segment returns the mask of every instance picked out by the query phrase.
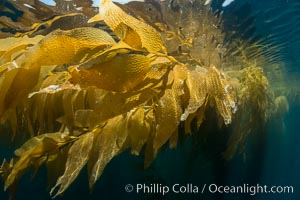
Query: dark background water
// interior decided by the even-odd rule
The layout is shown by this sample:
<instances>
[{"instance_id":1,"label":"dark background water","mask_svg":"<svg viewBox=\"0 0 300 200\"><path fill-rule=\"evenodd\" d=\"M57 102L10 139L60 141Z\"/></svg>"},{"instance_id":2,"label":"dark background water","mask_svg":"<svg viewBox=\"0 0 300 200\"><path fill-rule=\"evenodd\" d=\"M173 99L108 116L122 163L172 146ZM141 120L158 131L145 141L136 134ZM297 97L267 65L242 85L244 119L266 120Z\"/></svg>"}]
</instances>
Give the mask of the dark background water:
<instances>
[{"instance_id":1,"label":"dark background water","mask_svg":"<svg viewBox=\"0 0 300 200\"><path fill-rule=\"evenodd\" d=\"M270 122L267 135L251 140L245 160L242 155L237 155L230 161L224 161L220 152L225 144L223 135L213 131L205 143L196 148L193 144L193 138L188 139L174 150L164 148L159 154L152 166L148 170L143 170L143 156L134 157L127 151L112 160L105 169L103 174L97 183L94 192L90 194L88 188L88 182L86 168L68 189L63 196L56 199L99 199L104 200L113 199L229 199L241 200L246 199L279 199L300 199L300 125L299 121L300 111L299 98L291 101L289 113L285 115L283 129L279 129L277 122ZM220 7L223 1L215 0L212 5L213 9L218 9L224 11L225 29L230 30L234 29L246 39L258 40L263 38L265 43L270 43L278 46L278 51L274 53L284 63L287 73L297 82L299 78L300 64L300 0L237 0L225 8ZM247 195L209 194L206 190L205 194L169 194L165 196L154 194L146 194L126 193L124 189L126 184L138 184L136 183L159 184L170 186L176 183L183 185L189 183L200 187L204 184L233 185L240 185L245 184L254 185L258 184L272 186L294 186L294 194L258 194L254 196ZM26 173L21 180L16 199L36 200L43 199L50 199L46 178L46 172L43 167L33 179L31 173ZM14 147L7 149L1 142L0 151L0 161L4 157L11 157ZM0 191L0 200L8 199L8 193ZM0 188L4 188L1 181Z\"/></svg>"}]
</instances>

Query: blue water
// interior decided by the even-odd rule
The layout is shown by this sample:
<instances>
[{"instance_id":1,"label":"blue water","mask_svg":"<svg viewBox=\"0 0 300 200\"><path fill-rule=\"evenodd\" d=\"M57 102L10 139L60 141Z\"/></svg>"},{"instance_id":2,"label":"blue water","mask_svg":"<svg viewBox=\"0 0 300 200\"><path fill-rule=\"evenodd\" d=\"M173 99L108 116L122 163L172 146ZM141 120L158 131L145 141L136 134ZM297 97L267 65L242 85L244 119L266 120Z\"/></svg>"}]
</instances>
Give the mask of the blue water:
<instances>
[{"instance_id":1,"label":"blue water","mask_svg":"<svg viewBox=\"0 0 300 200\"><path fill-rule=\"evenodd\" d=\"M283 129L279 129L277 122L270 122L267 134L251 141L245 158L241 155L236 155L231 161L224 161L220 153L225 145L221 133L215 133L207 138L208 143L213 145L209 146L203 145L195 150L192 137L188 139L174 150L164 148L159 154L157 158L149 169L143 170L143 156L134 157L127 151L115 158L106 168L102 176L96 184L93 194L89 194L87 173L85 169L68 189L62 197L56 198L65 200L84 199L97 199L101 200L116 199L191 199L262 200L269 200L300 199L300 120L300 105L299 98L291 101L289 113L285 114ZM243 35L244 39L262 40L266 44L271 44L278 47L276 53L273 52L274 57L285 65L286 73L293 78L293 83L300 80L300 0L236 0L227 7L222 7L223 0L212 0L212 8L223 12L225 27L228 30L236 29L238 35ZM233 194L211 194L207 191L202 194L169 194L165 196L153 194L144 194L128 193L123 189L127 183L135 185L139 183L152 184L157 183L169 186L178 183L182 185L191 184L201 187L205 184L229 185L256 184L272 186L293 186L294 194L258 194L254 196ZM15 199L34 200L49 200L49 188L47 188L46 171L43 167L33 179L31 173L26 173L21 180L17 194ZM7 149L1 142L0 150L1 154L0 161L4 157L11 157L14 148ZM0 200L8 199L8 193L0 191ZM1 189L4 183L0 182Z\"/></svg>"}]
</instances>

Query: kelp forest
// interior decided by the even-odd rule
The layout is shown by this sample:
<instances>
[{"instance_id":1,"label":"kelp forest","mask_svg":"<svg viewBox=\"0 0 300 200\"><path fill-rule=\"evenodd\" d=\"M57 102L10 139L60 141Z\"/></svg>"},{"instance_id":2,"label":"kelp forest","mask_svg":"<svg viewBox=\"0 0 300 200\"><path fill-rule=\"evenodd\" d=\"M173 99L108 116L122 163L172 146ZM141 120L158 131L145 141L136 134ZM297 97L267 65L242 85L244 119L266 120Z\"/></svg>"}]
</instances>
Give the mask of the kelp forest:
<instances>
[{"instance_id":1,"label":"kelp forest","mask_svg":"<svg viewBox=\"0 0 300 200\"><path fill-rule=\"evenodd\" d=\"M162 148L178 148L179 143L187 138L200 139L211 132L202 125L206 123L227 134L226 149L221 154L227 161L237 154L247 155L246 150L249 138L262 131L273 117L280 121L289 108L286 94L272 88L271 80L265 72L268 66L276 64L276 58L264 53L274 51L277 47L269 47L257 41L249 41L235 35L233 31L225 30L221 13L213 11L205 0L194 0L130 2L126 4L115 3L110 0L102 0L98 8L84 7L80 10L65 5L69 1L57 1L57 7L49 6L37 1L25 1L28 6L19 3L23 1L7 1L6 12L11 13L21 12L17 22L5 16L0 17L0 138L9 138L8 144L19 144L14 151L15 156L3 160L0 171L5 190L9 191L12 199L16 191L19 179L30 170L36 171L42 166L46 166L48 175L53 181L49 191L52 198L64 193L85 167L87 168L89 188L93 190L94 186L108 163L115 157L128 149L133 156L143 156L145 169L150 166ZM73 1L78 4L89 4L91 1Z\"/></svg>"}]
</instances>

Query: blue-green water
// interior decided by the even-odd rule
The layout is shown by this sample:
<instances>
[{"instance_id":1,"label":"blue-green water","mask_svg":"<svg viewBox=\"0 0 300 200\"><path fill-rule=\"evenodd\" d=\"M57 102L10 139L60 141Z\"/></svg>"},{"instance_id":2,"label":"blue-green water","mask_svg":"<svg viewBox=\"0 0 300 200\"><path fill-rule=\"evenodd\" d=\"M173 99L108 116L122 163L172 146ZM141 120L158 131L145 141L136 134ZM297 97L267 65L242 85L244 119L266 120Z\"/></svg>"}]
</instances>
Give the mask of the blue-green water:
<instances>
[{"instance_id":1,"label":"blue-green water","mask_svg":"<svg viewBox=\"0 0 300 200\"><path fill-rule=\"evenodd\" d=\"M68 189L63 196L56 199L151 199L225 199L246 200L251 199L255 200L276 199L300 199L300 136L299 132L300 128L300 105L298 96L290 100L290 111L285 115L282 129L274 122L269 122L267 134L251 141L245 159L241 154L228 161L223 160L221 153L226 144L223 139L222 133L213 133L208 137L206 142L196 148L193 144L193 138L188 139L174 150L164 148L159 154L157 158L149 169L143 170L143 156L135 157L127 151L115 158L106 168L102 176L97 183L94 191L90 194L88 188L87 173L85 169ZM293 84L300 80L300 0L294 0L237 0L223 9L221 0L212 0L212 8L223 12L225 29L230 30L234 29L246 39L252 38L256 40L264 39L264 42L278 46L276 57L284 63L287 75L291 75ZM240 185L247 184L251 185L286 186L293 186L293 194L257 194L252 196L248 194L212 194L207 191L202 194L177 194L171 193L164 196L160 194L145 194L127 193L124 188L128 184L159 184L171 186L177 183L181 185L192 184L201 188L204 184L229 185ZM30 200L50 199L47 184L45 168L41 168L36 176L32 178L32 173L26 173L20 182L16 198ZM14 147L7 148L4 143L0 145L0 161L4 157L10 157ZM0 199L8 199L8 193L0 191ZM1 181L0 188L4 188Z\"/></svg>"}]
</instances>

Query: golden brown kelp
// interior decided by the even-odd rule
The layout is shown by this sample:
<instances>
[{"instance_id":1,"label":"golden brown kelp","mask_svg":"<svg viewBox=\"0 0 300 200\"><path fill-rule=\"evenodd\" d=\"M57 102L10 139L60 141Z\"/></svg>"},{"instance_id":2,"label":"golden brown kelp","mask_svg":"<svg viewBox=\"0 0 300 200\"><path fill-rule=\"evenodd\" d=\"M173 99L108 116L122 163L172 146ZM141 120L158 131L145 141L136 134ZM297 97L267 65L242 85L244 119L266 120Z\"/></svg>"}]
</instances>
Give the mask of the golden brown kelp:
<instances>
[{"instance_id":1,"label":"golden brown kelp","mask_svg":"<svg viewBox=\"0 0 300 200\"><path fill-rule=\"evenodd\" d=\"M233 132L231 136L230 136L228 148L225 153L225 157L230 158L233 156L237 149L238 145L241 145L241 152L244 153L245 152L247 137L251 134L258 133L265 129L266 124L272 113L274 108L274 97L270 87L267 79L264 75L262 69L258 67L247 67L239 72L240 74L239 80L240 84L237 90L238 106L233 125Z\"/></svg>"},{"instance_id":2,"label":"golden brown kelp","mask_svg":"<svg viewBox=\"0 0 300 200\"><path fill-rule=\"evenodd\" d=\"M0 117L2 118L5 113L5 111L17 106L18 102L22 101L26 94L30 92L37 83L38 79L39 79L40 69L47 65L52 65L75 64L82 62L94 53L111 46L115 43L112 37L105 32L94 28L79 28L68 31L62 31L58 30L48 35L27 51L16 57L15 59L10 57L11 60L1 66L2 70L2 74L0 82L1 86L0 109ZM21 77L32 77L28 80ZM13 50L15 51L19 48L14 47ZM8 50L12 51L9 45ZM9 59L10 58L5 57L4 58Z\"/></svg>"},{"instance_id":3,"label":"golden brown kelp","mask_svg":"<svg viewBox=\"0 0 300 200\"><path fill-rule=\"evenodd\" d=\"M0 38L3 38L11 36L16 36L27 35L34 36L40 34L47 34L59 28L65 30L86 26L88 18L96 14L95 8L91 6L93 1L80 1L82 0L72 1L56 0L56 5L54 6L48 5L40 1L24 0L13 1L11 0L2 0L0 7L1 12L0 21Z\"/></svg>"},{"instance_id":4,"label":"golden brown kelp","mask_svg":"<svg viewBox=\"0 0 300 200\"><path fill-rule=\"evenodd\" d=\"M143 21L129 15L110 0L103 1L97 19L101 19L109 26L120 41L115 41L109 33L95 28L78 28L65 31L59 30L54 31L39 40L24 38L26 42L16 46L6 45L6 48L1 48L0 95L0 115L2 123L10 123L13 128L18 129L23 125L31 134L31 138L15 151L16 159L9 164L5 161L0 169L5 182L5 189L10 189L13 194L17 183L24 172L32 167L37 169L44 163L51 177L50 183L57 180L50 193L54 197L63 193L77 177L83 167L87 165L90 189L92 189L110 160L125 150L130 148L133 155L145 154L145 167L149 166L163 146L169 143L170 148L176 147L179 134L192 134L191 124L195 120L198 129L202 124L208 111L214 110L218 120L207 122L219 127L231 125L235 128L230 136L226 155L231 158L239 146L244 147L247 137L253 130L265 125L275 105L279 113L286 110L286 102L283 97L275 100L267 79L259 67L245 65L242 70L237 70L236 66L232 66L235 71L228 73L222 63L226 61L222 56L224 37L220 28L208 23L211 18L217 25L221 24L220 19L204 7L201 16L191 12L179 19L196 22L199 17L206 16L194 30L170 23L163 31L163 39L158 31ZM21 133L15 131L15 139L19 141ZM184 133L177 130L180 125L184 126ZM58 173L54 166L61 166ZM201 35L194 34L199 29ZM204 48L198 45L209 45ZM234 54L229 60L235 58Z\"/></svg>"},{"instance_id":5,"label":"golden brown kelp","mask_svg":"<svg viewBox=\"0 0 300 200\"><path fill-rule=\"evenodd\" d=\"M101 1L101 5L99 10L99 14L90 21L99 20L103 20L114 32L119 38L129 45L137 49L145 49L151 53L156 52L160 50L164 50L160 36L160 35L154 28L147 24L127 14L110 0Z\"/></svg>"},{"instance_id":6,"label":"golden brown kelp","mask_svg":"<svg viewBox=\"0 0 300 200\"><path fill-rule=\"evenodd\" d=\"M178 0L176 1L165 1L161 2L162 7L161 8L163 15L163 22L166 24L160 23L163 29L162 36L165 45L170 55L173 55L183 62L192 62L207 66L212 64L220 68L224 65L227 43L225 40L225 35L222 31L222 18L218 16L211 11L209 6L204 6L202 0L190 1Z\"/></svg>"}]
</instances>

